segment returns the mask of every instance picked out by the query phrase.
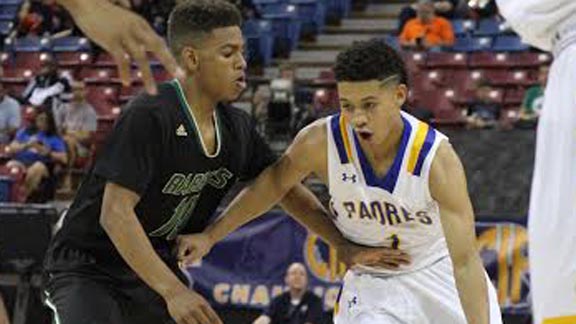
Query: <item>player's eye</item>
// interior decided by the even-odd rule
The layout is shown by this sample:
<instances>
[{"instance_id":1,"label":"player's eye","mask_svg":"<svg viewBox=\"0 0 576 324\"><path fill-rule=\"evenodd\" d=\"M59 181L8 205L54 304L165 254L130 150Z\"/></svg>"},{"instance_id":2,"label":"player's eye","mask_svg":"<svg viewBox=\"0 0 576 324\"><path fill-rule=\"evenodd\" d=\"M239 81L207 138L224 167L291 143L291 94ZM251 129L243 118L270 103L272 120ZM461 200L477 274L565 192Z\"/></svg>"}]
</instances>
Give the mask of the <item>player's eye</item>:
<instances>
[{"instance_id":1,"label":"player's eye","mask_svg":"<svg viewBox=\"0 0 576 324\"><path fill-rule=\"evenodd\" d=\"M346 104L342 104L341 107L341 109L347 112L353 112L354 109L352 105Z\"/></svg>"},{"instance_id":2,"label":"player's eye","mask_svg":"<svg viewBox=\"0 0 576 324\"><path fill-rule=\"evenodd\" d=\"M363 108L367 110L369 110L374 109L377 105L376 103L372 102L367 102L363 104Z\"/></svg>"}]
</instances>

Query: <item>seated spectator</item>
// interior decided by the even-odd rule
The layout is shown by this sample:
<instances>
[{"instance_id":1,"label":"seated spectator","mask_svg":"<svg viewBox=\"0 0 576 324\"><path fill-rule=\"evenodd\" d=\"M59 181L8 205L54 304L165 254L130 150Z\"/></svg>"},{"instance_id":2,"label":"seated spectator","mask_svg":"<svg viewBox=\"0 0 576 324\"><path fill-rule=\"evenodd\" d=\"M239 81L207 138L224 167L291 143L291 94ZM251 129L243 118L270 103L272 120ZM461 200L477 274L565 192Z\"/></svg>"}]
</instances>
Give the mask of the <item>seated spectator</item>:
<instances>
[{"instance_id":1,"label":"seated spectator","mask_svg":"<svg viewBox=\"0 0 576 324\"><path fill-rule=\"evenodd\" d=\"M502 108L500 103L494 101L491 95L493 90L490 84L486 81L481 81L476 85L475 98L469 103L467 122L469 128L490 128L495 126L500 118L500 114Z\"/></svg>"},{"instance_id":2,"label":"seated spectator","mask_svg":"<svg viewBox=\"0 0 576 324\"><path fill-rule=\"evenodd\" d=\"M46 106L50 107L53 114L60 108L64 99L69 95L70 87L68 79L59 75L57 63L51 58L44 60L38 73L28 84L22 95L24 102L35 107Z\"/></svg>"},{"instance_id":3,"label":"seated spectator","mask_svg":"<svg viewBox=\"0 0 576 324\"><path fill-rule=\"evenodd\" d=\"M288 291L278 296L272 300L268 309L259 317L252 324L319 324L322 317L322 304L321 299L312 292L307 289L308 280L305 266L300 263L292 263L288 269L285 279L286 284L288 287Z\"/></svg>"},{"instance_id":4,"label":"seated spectator","mask_svg":"<svg viewBox=\"0 0 576 324\"><path fill-rule=\"evenodd\" d=\"M12 154L14 158L6 164L10 167L18 167L26 169L25 188L24 193L28 198L40 188L42 181L46 179L53 180L55 167L59 164L65 165L67 162L67 157L65 144L62 138L58 135L53 115L50 110L45 108L38 111L35 118L35 123L25 128L19 130L14 140L7 149L7 153Z\"/></svg>"},{"instance_id":5,"label":"seated spectator","mask_svg":"<svg viewBox=\"0 0 576 324\"><path fill-rule=\"evenodd\" d=\"M487 18L492 18L498 16L498 10L497 5L495 0L468 0L469 11L469 15L473 18L477 20Z\"/></svg>"},{"instance_id":6,"label":"seated spectator","mask_svg":"<svg viewBox=\"0 0 576 324\"><path fill-rule=\"evenodd\" d=\"M549 66L543 64L539 69L538 80L538 84L529 88L525 93L519 117L520 127L527 127L532 128L536 123L542 109L544 98L544 91L546 87L549 70Z\"/></svg>"},{"instance_id":7,"label":"seated spectator","mask_svg":"<svg viewBox=\"0 0 576 324\"><path fill-rule=\"evenodd\" d=\"M451 23L444 18L436 16L434 12L434 4L429 0L421 0L418 2L417 17L408 21L404 27L399 37L400 46L419 49L427 49L453 45L454 41L454 34Z\"/></svg>"},{"instance_id":8,"label":"seated spectator","mask_svg":"<svg viewBox=\"0 0 576 324\"><path fill-rule=\"evenodd\" d=\"M0 144L8 144L13 136L16 132L21 126L21 108L19 103L14 99L8 95L4 86L0 81Z\"/></svg>"},{"instance_id":9,"label":"seated spectator","mask_svg":"<svg viewBox=\"0 0 576 324\"><path fill-rule=\"evenodd\" d=\"M279 73L279 77L271 80L270 85L270 101L268 105L267 121L270 126L275 129L273 132L277 131L288 131L292 121L292 117L295 112L295 74L294 67L288 63L280 67Z\"/></svg>"},{"instance_id":10,"label":"seated spectator","mask_svg":"<svg viewBox=\"0 0 576 324\"><path fill-rule=\"evenodd\" d=\"M66 144L68 149L68 169L65 175L63 183L63 191L71 191L71 170L76 164L78 158L86 160L90 154L93 135L97 129L97 114L92 105L86 101L86 91L84 82L73 82L72 87L73 96L70 103L64 105L56 118L56 122Z\"/></svg>"},{"instance_id":11,"label":"seated spectator","mask_svg":"<svg viewBox=\"0 0 576 324\"><path fill-rule=\"evenodd\" d=\"M72 27L72 20L65 10L62 7L58 6L55 0L27 0L23 2L18 15L17 37L33 35L40 36L51 36Z\"/></svg>"},{"instance_id":12,"label":"seated spectator","mask_svg":"<svg viewBox=\"0 0 576 324\"><path fill-rule=\"evenodd\" d=\"M435 13L439 16L448 19L448 20L456 18L458 16L457 12L459 0L432 0L434 5ZM417 12L418 4L417 2L409 6L404 7L401 11L399 15L398 28L398 33L401 33L406 23L410 20L417 17Z\"/></svg>"}]
</instances>

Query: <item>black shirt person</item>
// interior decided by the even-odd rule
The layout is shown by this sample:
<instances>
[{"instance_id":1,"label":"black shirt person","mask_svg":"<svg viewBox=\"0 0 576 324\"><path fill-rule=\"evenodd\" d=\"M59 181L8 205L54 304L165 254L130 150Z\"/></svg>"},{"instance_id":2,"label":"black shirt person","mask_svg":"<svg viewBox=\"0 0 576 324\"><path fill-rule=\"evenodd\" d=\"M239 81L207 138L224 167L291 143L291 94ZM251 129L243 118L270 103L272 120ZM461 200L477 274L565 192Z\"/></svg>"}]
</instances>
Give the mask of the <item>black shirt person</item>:
<instances>
[{"instance_id":1,"label":"black shirt person","mask_svg":"<svg viewBox=\"0 0 576 324\"><path fill-rule=\"evenodd\" d=\"M106 146L83 182L68 212L62 228L53 239L47 255L45 267L49 279L46 287L47 301L60 324L95 323L115 324L120 323L221 323L206 301L188 287L172 251L179 235L201 232L211 221L212 216L221 199L235 182L253 179L275 159L256 132L248 115L221 103L235 100L245 87L245 67L240 12L225 0L194 0L184 2L174 9L169 20L168 40L173 53L186 73L186 77L159 85L157 96L142 94L131 101L108 139ZM302 186L298 186L282 200L282 207L338 248L347 245L330 220L308 216L323 208ZM348 256L354 253L341 253Z\"/></svg>"},{"instance_id":2,"label":"black shirt person","mask_svg":"<svg viewBox=\"0 0 576 324\"><path fill-rule=\"evenodd\" d=\"M312 292L307 289L308 279L306 269L302 263L294 263L289 266L286 275L285 282L288 287L288 291L278 296L272 300L269 306L262 315L253 322L253 324L319 324L322 319L322 300Z\"/></svg>"}]
</instances>

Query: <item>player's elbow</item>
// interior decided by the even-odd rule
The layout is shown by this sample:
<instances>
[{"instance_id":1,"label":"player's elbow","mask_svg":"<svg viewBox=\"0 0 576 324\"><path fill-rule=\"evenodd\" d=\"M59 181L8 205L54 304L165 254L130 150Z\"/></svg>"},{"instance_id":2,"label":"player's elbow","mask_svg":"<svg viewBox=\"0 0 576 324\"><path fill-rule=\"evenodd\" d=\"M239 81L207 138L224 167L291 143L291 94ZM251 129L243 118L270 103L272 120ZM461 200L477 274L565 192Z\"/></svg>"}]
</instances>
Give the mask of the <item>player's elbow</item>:
<instances>
[{"instance_id":1,"label":"player's elbow","mask_svg":"<svg viewBox=\"0 0 576 324\"><path fill-rule=\"evenodd\" d=\"M480 261L478 253L473 246L468 248L462 249L452 253L452 261L455 272L463 271L467 271L471 267L476 266Z\"/></svg>"}]
</instances>

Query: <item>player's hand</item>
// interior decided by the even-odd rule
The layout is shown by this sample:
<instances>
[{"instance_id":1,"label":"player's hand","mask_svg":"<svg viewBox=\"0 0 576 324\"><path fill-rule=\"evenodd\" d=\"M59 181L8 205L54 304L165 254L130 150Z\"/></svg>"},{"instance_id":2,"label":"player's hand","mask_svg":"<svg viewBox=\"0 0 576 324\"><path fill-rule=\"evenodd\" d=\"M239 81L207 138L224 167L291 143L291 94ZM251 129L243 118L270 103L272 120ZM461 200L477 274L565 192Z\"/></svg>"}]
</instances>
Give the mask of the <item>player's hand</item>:
<instances>
[{"instance_id":1,"label":"player's hand","mask_svg":"<svg viewBox=\"0 0 576 324\"><path fill-rule=\"evenodd\" d=\"M185 266L190 264L202 258L207 254L208 254L214 244L214 243L208 235L203 233L198 234L182 235L177 236L176 244L177 252L176 252L178 261L180 262Z\"/></svg>"},{"instance_id":2,"label":"player's hand","mask_svg":"<svg viewBox=\"0 0 576 324\"><path fill-rule=\"evenodd\" d=\"M172 294L165 297L165 301L170 315L175 320L177 324L223 324L215 312L204 298L192 290L183 287Z\"/></svg>"},{"instance_id":3,"label":"player's hand","mask_svg":"<svg viewBox=\"0 0 576 324\"><path fill-rule=\"evenodd\" d=\"M131 84L131 59L135 60L141 72L146 91L151 94L155 94L157 90L149 64L147 55L147 51L151 51L171 75L175 77L182 77L184 73L178 66L177 62L170 53L165 43L142 17L130 11L111 3L107 0L99 0L77 1L64 0L60 2L69 10L77 25L87 36L106 50L113 56L117 64L120 78L125 87Z\"/></svg>"},{"instance_id":4,"label":"player's hand","mask_svg":"<svg viewBox=\"0 0 576 324\"><path fill-rule=\"evenodd\" d=\"M337 248L338 258L349 267L353 267L355 265L361 265L384 268L393 270L397 269L402 265L406 265L410 264L411 260L410 256L401 250L387 247L366 247L349 242L342 245Z\"/></svg>"}]
</instances>

